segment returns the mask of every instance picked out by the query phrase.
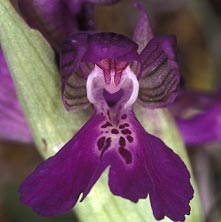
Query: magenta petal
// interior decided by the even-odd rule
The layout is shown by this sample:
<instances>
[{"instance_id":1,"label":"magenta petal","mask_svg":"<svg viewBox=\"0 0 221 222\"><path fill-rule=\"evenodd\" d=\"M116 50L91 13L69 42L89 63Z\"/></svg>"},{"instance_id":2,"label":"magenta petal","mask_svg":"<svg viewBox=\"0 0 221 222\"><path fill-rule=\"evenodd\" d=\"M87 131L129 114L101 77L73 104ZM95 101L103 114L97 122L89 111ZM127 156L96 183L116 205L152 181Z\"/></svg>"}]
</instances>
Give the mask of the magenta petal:
<instances>
[{"instance_id":1,"label":"magenta petal","mask_svg":"<svg viewBox=\"0 0 221 222\"><path fill-rule=\"evenodd\" d=\"M157 137L149 136L149 151L147 148L144 153L146 158L146 168L151 178L153 186L150 195L150 199L155 218L160 220L166 216L175 221L185 221L185 215L190 214L190 208L189 203L193 196L193 189L190 184L190 175L186 167L181 159L170 149L161 141Z\"/></svg>"},{"instance_id":2,"label":"magenta petal","mask_svg":"<svg viewBox=\"0 0 221 222\"><path fill-rule=\"evenodd\" d=\"M27 20L28 24L32 27L39 30L49 42L55 49L59 49L64 39L69 35L77 31L78 31L78 26L77 21L75 16L64 3L60 0L52 0L54 1L46 0L18 0L19 6L22 13Z\"/></svg>"},{"instance_id":3,"label":"magenta petal","mask_svg":"<svg viewBox=\"0 0 221 222\"><path fill-rule=\"evenodd\" d=\"M15 87L12 79L1 48L0 46L0 138L6 140L13 140L21 142L31 142L32 140L31 131L23 114L22 109L18 100L16 93Z\"/></svg>"},{"instance_id":4,"label":"magenta petal","mask_svg":"<svg viewBox=\"0 0 221 222\"><path fill-rule=\"evenodd\" d=\"M190 184L190 175L186 167L180 157L169 148L159 139L151 135L146 133L142 127L132 116L128 124L132 124L130 128L135 134L133 137L133 142L128 142L125 147L125 150L131 154L131 163L126 164L123 158L119 155L109 159L110 164L109 185L111 190L115 195L119 195L132 201L137 202L139 198L144 198L149 194L154 215L156 219L161 219L166 216L175 221L184 221L185 215L190 213L189 203L193 196L193 190ZM124 157L128 158L130 154L124 152Z\"/></svg>"},{"instance_id":5,"label":"magenta petal","mask_svg":"<svg viewBox=\"0 0 221 222\"><path fill-rule=\"evenodd\" d=\"M139 55L136 50L138 46L133 41L122 35L114 33L109 33L105 32L101 33L91 33L79 33L72 36L65 41L62 47L61 54L61 67L62 77L67 81L68 78L81 67L82 63L91 63L95 64L99 62L104 59L109 59L113 60L117 62L124 61L131 62L135 60L140 61ZM89 67L89 72L85 72L87 74L82 76L86 79L92 68Z\"/></svg>"},{"instance_id":6,"label":"magenta petal","mask_svg":"<svg viewBox=\"0 0 221 222\"><path fill-rule=\"evenodd\" d=\"M213 106L219 103L217 96L216 97L213 93L209 92L182 90L178 95L175 101L170 107L170 109L175 117L177 117L181 116L187 112L192 109L201 110L205 110L212 106Z\"/></svg>"},{"instance_id":7,"label":"magenta petal","mask_svg":"<svg viewBox=\"0 0 221 222\"><path fill-rule=\"evenodd\" d=\"M171 36L166 36L162 37L156 37L151 40L141 53L141 57L143 72L142 76L139 82L140 84L139 98L138 100L141 104L150 108L159 108L167 106L173 102L177 95L179 83L180 74L175 51L176 49L176 41L175 37Z\"/></svg>"},{"instance_id":8,"label":"magenta petal","mask_svg":"<svg viewBox=\"0 0 221 222\"><path fill-rule=\"evenodd\" d=\"M116 33L106 32L101 32L103 33L98 33L92 34L88 36L88 49L84 57L84 61L95 63L97 63L104 59L110 59L116 61L124 61L131 62L135 60L140 61L139 56L137 52L138 45L131 40L124 36Z\"/></svg>"},{"instance_id":9,"label":"magenta petal","mask_svg":"<svg viewBox=\"0 0 221 222\"><path fill-rule=\"evenodd\" d=\"M139 52L140 52L144 49L147 44L153 37L152 26L151 28L150 20L146 11L144 7L140 2L136 2L135 5L136 9L137 7L139 11L139 19L137 23L136 28L134 32L133 40L139 45Z\"/></svg>"},{"instance_id":10,"label":"magenta petal","mask_svg":"<svg viewBox=\"0 0 221 222\"><path fill-rule=\"evenodd\" d=\"M65 40L62 47L60 58L60 66L62 78L62 97L65 108L70 111L74 111L82 109L87 108L90 104L87 98L86 85L86 80L87 76L91 70L88 70L88 66L81 64L82 59L87 49L87 42L88 34L84 33L80 33L75 35L69 39ZM85 76L81 75L86 72Z\"/></svg>"},{"instance_id":11,"label":"magenta petal","mask_svg":"<svg viewBox=\"0 0 221 222\"><path fill-rule=\"evenodd\" d=\"M72 208L76 203L81 193L85 193L86 190L89 191L96 181L93 176L93 174L98 172L102 173L105 167L105 166L99 165L100 161L100 153L96 152L97 148L97 139L100 134L98 126L104 119L101 115L94 115L80 131L61 149L58 153L41 164L24 182L20 188L21 200L23 203L32 208L36 212L44 216L52 216L64 213L72 209ZM101 171L99 166L103 167Z\"/></svg>"},{"instance_id":12,"label":"magenta petal","mask_svg":"<svg viewBox=\"0 0 221 222\"><path fill-rule=\"evenodd\" d=\"M217 104L201 112L190 118L186 119L176 118L176 122L180 131L185 144L190 145L197 145L217 141L221 142L221 120L220 122L221 116L221 105Z\"/></svg>"},{"instance_id":13,"label":"magenta petal","mask_svg":"<svg viewBox=\"0 0 221 222\"><path fill-rule=\"evenodd\" d=\"M135 149L134 149L132 154L133 154L134 161L135 161L132 166L127 165L123 163L119 155L117 157L116 155L111 159L110 157L110 162L111 166L109 176L109 187L113 194L117 195L130 200L134 202L136 202L141 198L146 198L148 193L151 189L151 182L144 167L144 158L141 153L135 153ZM131 151L130 147L129 150Z\"/></svg>"},{"instance_id":14,"label":"magenta petal","mask_svg":"<svg viewBox=\"0 0 221 222\"><path fill-rule=\"evenodd\" d=\"M63 80L67 81L69 77L73 74L72 73L77 71L87 50L88 33L79 33L72 36L64 41L61 50L60 61L60 65L62 77L62 81ZM62 88L66 83L67 82L62 82ZM87 76L85 76L86 80Z\"/></svg>"}]
</instances>

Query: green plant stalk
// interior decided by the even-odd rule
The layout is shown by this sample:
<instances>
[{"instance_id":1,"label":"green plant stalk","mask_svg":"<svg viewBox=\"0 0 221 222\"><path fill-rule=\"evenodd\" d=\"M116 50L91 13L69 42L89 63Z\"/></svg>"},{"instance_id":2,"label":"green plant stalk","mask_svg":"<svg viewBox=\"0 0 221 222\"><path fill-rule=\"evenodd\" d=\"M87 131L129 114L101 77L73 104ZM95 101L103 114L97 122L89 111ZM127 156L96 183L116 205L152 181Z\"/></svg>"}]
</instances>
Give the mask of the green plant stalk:
<instances>
[{"instance_id":1,"label":"green plant stalk","mask_svg":"<svg viewBox=\"0 0 221 222\"><path fill-rule=\"evenodd\" d=\"M7 0L0 0L0 41L8 63L14 81L16 85L18 96L23 108L26 117L32 130L33 138L40 153L45 159L52 155L76 133L91 115L92 110L82 111L74 113L67 112L63 107L60 92L60 78L59 73L55 64L53 51L44 39L39 32L31 29L26 25ZM141 200L136 204L124 199L111 194L107 185L107 173L106 171L96 184L85 200L74 208L75 212L81 221L94 222L129 222L131 221L142 222L146 221L151 222L156 221L153 217L150 205L149 200ZM167 111L149 111L137 106L136 111L137 115L147 131L159 136L180 155L190 170L190 167L183 144L172 119ZM202 222L197 190L195 186L195 195L191 203L192 208L191 215L186 218L188 222ZM167 218L161 221L172 221ZM195 184L192 177L192 184Z\"/></svg>"}]
</instances>

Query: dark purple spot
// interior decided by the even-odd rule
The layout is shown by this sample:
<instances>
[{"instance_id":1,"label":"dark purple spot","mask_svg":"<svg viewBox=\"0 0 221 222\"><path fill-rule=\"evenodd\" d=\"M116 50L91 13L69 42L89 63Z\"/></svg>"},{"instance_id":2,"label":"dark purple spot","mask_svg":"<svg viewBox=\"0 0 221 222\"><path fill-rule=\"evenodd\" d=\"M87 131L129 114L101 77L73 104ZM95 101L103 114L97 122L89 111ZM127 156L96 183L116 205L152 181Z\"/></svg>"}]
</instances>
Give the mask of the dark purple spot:
<instances>
[{"instance_id":1,"label":"dark purple spot","mask_svg":"<svg viewBox=\"0 0 221 222\"><path fill-rule=\"evenodd\" d=\"M120 155L124 158L127 164L130 164L132 161L132 156L130 152L131 151L129 151L123 147L119 147L119 151Z\"/></svg>"},{"instance_id":2,"label":"dark purple spot","mask_svg":"<svg viewBox=\"0 0 221 222\"><path fill-rule=\"evenodd\" d=\"M128 134L127 139L131 144L133 141L133 137L129 135Z\"/></svg>"},{"instance_id":3,"label":"dark purple spot","mask_svg":"<svg viewBox=\"0 0 221 222\"><path fill-rule=\"evenodd\" d=\"M107 144L110 144L111 142L111 138L109 136L106 141Z\"/></svg>"},{"instance_id":4,"label":"dark purple spot","mask_svg":"<svg viewBox=\"0 0 221 222\"><path fill-rule=\"evenodd\" d=\"M122 124L118 127L121 129L125 129L123 128L129 127L129 124L127 123L123 124Z\"/></svg>"},{"instance_id":5,"label":"dark purple spot","mask_svg":"<svg viewBox=\"0 0 221 222\"><path fill-rule=\"evenodd\" d=\"M111 145L111 138L109 138L111 137L107 138L106 143L101 152L100 159L102 158L104 154Z\"/></svg>"},{"instance_id":6,"label":"dark purple spot","mask_svg":"<svg viewBox=\"0 0 221 222\"><path fill-rule=\"evenodd\" d=\"M111 132L113 134L118 134L120 132L116 129L112 129Z\"/></svg>"},{"instance_id":7,"label":"dark purple spot","mask_svg":"<svg viewBox=\"0 0 221 222\"><path fill-rule=\"evenodd\" d=\"M126 144L125 138L121 136L119 140L119 145L121 146L125 146Z\"/></svg>"},{"instance_id":8,"label":"dark purple spot","mask_svg":"<svg viewBox=\"0 0 221 222\"><path fill-rule=\"evenodd\" d=\"M111 126L112 126L112 124L108 122L107 122L101 126L101 128L105 128Z\"/></svg>"},{"instance_id":9,"label":"dark purple spot","mask_svg":"<svg viewBox=\"0 0 221 222\"><path fill-rule=\"evenodd\" d=\"M122 119L126 119L127 118L127 114L123 114L121 117Z\"/></svg>"},{"instance_id":10,"label":"dark purple spot","mask_svg":"<svg viewBox=\"0 0 221 222\"><path fill-rule=\"evenodd\" d=\"M125 127L124 123L123 125L122 123L119 127L120 129L124 129Z\"/></svg>"},{"instance_id":11,"label":"dark purple spot","mask_svg":"<svg viewBox=\"0 0 221 222\"><path fill-rule=\"evenodd\" d=\"M127 134L131 134L131 131L129 129L125 129L121 131L124 135Z\"/></svg>"},{"instance_id":12,"label":"dark purple spot","mask_svg":"<svg viewBox=\"0 0 221 222\"><path fill-rule=\"evenodd\" d=\"M103 149L101 153L101 157L102 157L105 151L110 147L111 143L110 144L106 144Z\"/></svg>"},{"instance_id":13,"label":"dark purple spot","mask_svg":"<svg viewBox=\"0 0 221 222\"><path fill-rule=\"evenodd\" d=\"M103 147L105 143L105 137L104 136L100 138L99 138L97 142L97 146L100 151Z\"/></svg>"}]
</instances>

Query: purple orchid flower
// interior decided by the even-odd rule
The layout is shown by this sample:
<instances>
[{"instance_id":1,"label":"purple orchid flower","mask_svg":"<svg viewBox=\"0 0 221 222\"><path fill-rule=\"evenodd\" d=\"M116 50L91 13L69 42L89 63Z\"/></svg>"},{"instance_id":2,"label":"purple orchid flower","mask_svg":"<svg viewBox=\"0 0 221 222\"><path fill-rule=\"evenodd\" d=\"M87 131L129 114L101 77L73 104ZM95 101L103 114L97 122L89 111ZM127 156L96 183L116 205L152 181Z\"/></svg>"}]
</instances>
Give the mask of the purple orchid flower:
<instances>
[{"instance_id":1,"label":"purple orchid flower","mask_svg":"<svg viewBox=\"0 0 221 222\"><path fill-rule=\"evenodd\" d=\"M104 5L110 5L118 2L120 0L52 0L18 0L19 7L28 24L33 28L39 30L51 45L54 49L59 51L63 41L68 36L79 31L94 30L95 26L94 15L94 8L95 4Z\"/></svg>"},{"instance_id":2,"label":"purple orchid flower","mask_svg":"<svg viewBox=\"0 0 221 222\"><path fill-rule=\"evenodd\" d=\"M193 196L193 190L190 183L190 175L182 160L158 138L147 133L135 117L133 110L133 104L137 101L148 108L156 108L165 107L172 103L176 97L179 81L179 67L177 63L175 53L176 41L174 36L153 37L144 9L141 5L137 4L141 14L134 38L142 42L142 35L149 32L149 42L145 45L140 44L140 49L135 42L124 36L114 33L80 33L72 36L64 42L61 55L62 94L65 107L70 111L74 111L94 105L94 114L90 119L80 130L58 153L41 164L24 182L20 188L21 201L38 213L45 216L52 216L69 211L77 202L82 192L83 194L81 201L85 198L104 170L109 166L109 186L112 193L135 202L149 195L155 219L159 220L166 216L175 221L185 221L185 215L190 213L189 203ZM143 29L146 24L147 30Z\"/></svg>"},{"instance_id":3,"label":"purple orchid flower","mask_svg":"<svg viewBox=\"0 0 221 222\"><path fill-rule=\"evenodd\" d=\"M9 69L3 54L2 48L0 46L0 139L17 141L26 142L31 142L32 140L31 132L29 128L26 120L24 116L16 94L15 86L14 85L10 75Z\"/></svg>"},{"instance_id":4,"label":"purple orchid flower","mask_svg":"<svg viewBox=\"0 0 221 222\"><path fill-rule=\"evenodd\" d=\"M206 144L217 141L221 142L221 90L219 87L216 94L203 92L191 91L185 91L181 93L177 100L171 108L175 116L176 122L184 141L186 145L199 145ZM194 114L185 117L185 113L192 110L193 111L195 110Z\"/></svg>"}]
</instances>

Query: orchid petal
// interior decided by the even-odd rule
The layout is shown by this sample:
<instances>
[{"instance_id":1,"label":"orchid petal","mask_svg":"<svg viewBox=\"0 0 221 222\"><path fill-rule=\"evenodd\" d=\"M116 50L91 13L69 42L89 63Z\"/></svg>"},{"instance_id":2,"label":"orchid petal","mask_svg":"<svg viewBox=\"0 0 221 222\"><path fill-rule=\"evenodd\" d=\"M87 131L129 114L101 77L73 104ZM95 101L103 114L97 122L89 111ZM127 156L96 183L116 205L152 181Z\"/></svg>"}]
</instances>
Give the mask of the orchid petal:
<instances>
[{"instance_id":1,"label":"orchid petal","mask_svg":"<svg viewBox=\"0 0 221 222\"><path fill-rule=\"evenodd\" d=\"M2 49L0 47L0 125L1 123L0 132L0 137L1 139L10 140L14 140L22 142L31 142L32 140L31 131L23 114L22 109L19 103L16 93L15 87L12 79L10 75L8 67L4 57Z\"/></svg>"},{"instance_id":2,"label":"orchid petal","mask_svg":"<svg viewBox=\"0 0 221 222\"><path fill-rule=\"evenodd\" d=\"M60 48L61 44L67 36L77 31L78 31L78 27L77 22L75 15L72 14L69 9L62 1L58 0L52 0L54 1L46 0L18 0L19 6L22 13L26 19L28 24L32 27L39 30L48 41L54 48L58 50Z\"/></svg>"},{"instance_id":3,"label":"orchid petal","mask_svg":"<svg viewBox=\"0 0 221 222\"><path fill-rule=\"evenodd\" d=\"M171 36L167 36L165 37L156 37L151 40L141 53L141 57L143 72L142 76L139 82L140 83L139 102L143 105L149 108L159 108L167 106L173 102L177 95L180 75L175 52L176 44L175 37Z\"/></svg>"},{"instance_id":4,"label":"orchid petal","mask_svg":"<svg viewBox=\"0 0 221 222\"><path fill-rule=\"evenodd\" d=\"M186 145L197 145L217 141L221 142L221 108L220 104L217 104L207 109L202 112L197 114L190 118L186 119L182 119L177 117L176 120L177 125L181 133L183 139Z\"/></svg>"},{"instance_id":5,"label":"orchid petal","mask_svg":"<svg viewBox=\"0 0 221 222\"><path fill-rule=\"evenodd\" d=\"M153 34L152 28L151 26L149 17L144 7L140 2L136 2L134 5L139 11L139 17L134 34L133 39L139 46L138 51L139 52L140 52L144 49L148 42L152 39L154 35Z\"/></svg>"},{"instance_id":6,"label":"orchid petal","mask_svg":"<svg viewBox=\"0 0 221 222\"><path fill-rule=\"evenodd\" d=\"M181 159L158 138L146 133L137 120L136 120L132 114L126 122L130 125L129 129L133 134L127 134L133 138L129 140L126 138L121 143L122 147L118 148L121 155L115 155L115 158L109 158L110 165L109 182L110 189L115 195L119 195L132 201L137 202L139 198L145 198L149 194L153 211L156 219L159 220L166 216L175 221L184 221L184 215L190 213L189 203L193 196L193 190L190 184L190 176L188 171Z\"/></svg>"},{"instance_id":7,"label":"orchid petal","mask_svg":"<svg viewBox=\"0 0 221 222\"><path fill-rule=\"evenodd\" d=\"M88 62L97 63L104 59L109 59L117 61L122 61L131 62L135 60L139 60L139 56L137 52L138 45L131 40L124 36L116 33L106 32L100 32L102 33L97 33L89 35L88 38L88 49L85 55L84 60Z\"/></svg>"},{"instance_id":8,"label":"orchid petal","mask_svg":"<svg viewBox=\"0 0 221 222\"><path fill-rule=\"evenodd\" d=\"M170 106L170 109L175 117L179 117L191 110L205 110L219 103L218 98L218 90L217 92L217 96L215 96L212 92L200 91L182 90L178 95L175 102Z\"/></svg>"},{"instance_id":9,"label":"orchid petal","mask_svg":"<svg viewBox=\"0 0 221 222\"><path fill-rule=\"evenodd\" d=\"M87 98L86 85L86 77L82 76L79 72L79 70L87 71L88 72L84 75L88 75L91 71L86 64L81 64L81 61L86 51L87 40L88 34L78 34L73 37L75 38L68 39L64 42L62 47L61 54L60 64L62 79L62 97L65 108L70 111L74 111L82 109L87 108L90 104Z\"/></svg>"},{"instance_id":10,"label":"orchid petal","mask_svg":"<svg viewBox=\"0 0 221 222\"><path fill-rule=\"evenodd\" d=\"M21 200L22 202L32 208L36 212L44 216L52 216L63 213L70 210L76 203L81 193L82 193L86 196L98 178L97 172L102 173L106 166L101 164L99 166L100 160L100 153L97 147L97 138L99 138L100 132L98 126L104 119L104 117L100 115L94 115L74 137L54 156L50 158L39 166L36 169L24 182L20 188Z\"/></svg>"}]
</instances>

